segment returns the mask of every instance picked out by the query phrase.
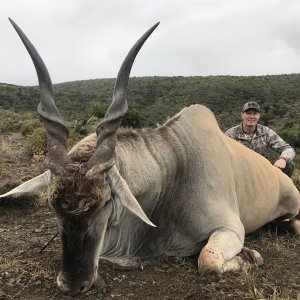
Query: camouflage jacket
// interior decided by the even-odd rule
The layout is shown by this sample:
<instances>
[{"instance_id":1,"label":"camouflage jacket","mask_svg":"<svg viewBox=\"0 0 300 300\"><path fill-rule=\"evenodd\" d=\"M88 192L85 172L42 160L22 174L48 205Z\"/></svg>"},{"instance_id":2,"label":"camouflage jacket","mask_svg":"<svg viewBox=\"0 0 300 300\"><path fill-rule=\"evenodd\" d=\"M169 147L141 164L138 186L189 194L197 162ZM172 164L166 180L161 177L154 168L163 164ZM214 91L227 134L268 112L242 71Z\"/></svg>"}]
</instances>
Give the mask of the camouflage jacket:
<instances>
[{"instance_id":1,"label":"camouflage jacket","mask_svg":"<svg viewBox=\"0 0 300 300\"><path fill-rule=\"evenodd\" d=\"M243 131L242 124L241 124L227 130L225 133L228 136L234 139L251 149L262 155L268 159L269 155L268 149L271 148L277 152L280 156L285 159L288 163L293 160L295 156L295 152L293 148L287 143L276 133L268 127L258 124L257 123L257 128L254 133L248 134Z\"/></svg>"}]
</instances>

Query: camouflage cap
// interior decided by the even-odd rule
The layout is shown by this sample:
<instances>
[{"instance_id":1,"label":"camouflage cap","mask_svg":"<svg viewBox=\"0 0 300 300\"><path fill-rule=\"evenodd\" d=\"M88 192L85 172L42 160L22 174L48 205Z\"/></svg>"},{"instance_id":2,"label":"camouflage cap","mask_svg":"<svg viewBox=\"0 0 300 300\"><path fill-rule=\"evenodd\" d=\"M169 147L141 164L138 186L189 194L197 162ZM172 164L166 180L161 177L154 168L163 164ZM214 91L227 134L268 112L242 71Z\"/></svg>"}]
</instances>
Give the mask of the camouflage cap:
<instances>
[{"instance_id":1,"label":"camouflage cap","mask_svg":"<svg viewBox=\"0 0 300 300\"><path fill-rule=\"evenodd\" d=\"M244 112L250 109L254 109L258 111L258 112L262 111L260 109L260 107L257 102L251 101L246 103L245 103L243 107L242 112Z\"/></svg>"}]
</instances>

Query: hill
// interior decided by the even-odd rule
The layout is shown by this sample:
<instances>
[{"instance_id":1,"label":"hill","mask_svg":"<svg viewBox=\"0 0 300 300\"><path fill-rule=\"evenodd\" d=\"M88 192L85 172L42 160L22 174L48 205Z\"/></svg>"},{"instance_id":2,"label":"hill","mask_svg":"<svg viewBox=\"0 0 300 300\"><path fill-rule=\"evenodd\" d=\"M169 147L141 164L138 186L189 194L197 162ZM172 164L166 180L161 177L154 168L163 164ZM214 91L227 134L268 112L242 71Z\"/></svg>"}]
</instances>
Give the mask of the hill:
<instances>
[{"instance_id":1,"label":"hill","mask_svg":"<svg viewBox=\"0 0 300 300\"><path fill-rule=\"evenodd\" d=\"M289 75L253 76L245 77L236 76L178 77L136 77L130 78L128 96L129 107L137 110L145 115L149 126L153 126L158 122L163 122L168 116L172 116L186 106L194 103L198 103L208 106L215 114L223 130L240 122L240 111L243 104L249 100L257 101L263 109L262 123L276 129L295 124L300 124L300 74L291 74ZM90 80L68 82L54 85L57 106L65 119L69 120L81 117L93 103L110 104L115 79L96 79ZM11 85L0 83L0 107L17 111L36 111L36 107L39 100L39 91L37 86L27 87Z\"/></svg>"}]
</instances>

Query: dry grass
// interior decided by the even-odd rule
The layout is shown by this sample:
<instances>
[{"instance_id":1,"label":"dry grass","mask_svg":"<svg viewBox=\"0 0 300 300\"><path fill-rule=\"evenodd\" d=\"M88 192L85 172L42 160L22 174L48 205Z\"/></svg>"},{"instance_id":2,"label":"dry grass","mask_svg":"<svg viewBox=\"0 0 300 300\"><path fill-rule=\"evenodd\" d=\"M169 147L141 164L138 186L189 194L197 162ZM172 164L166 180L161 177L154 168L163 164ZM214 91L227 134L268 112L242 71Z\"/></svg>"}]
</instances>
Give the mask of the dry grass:
<instances>
[{"instance_id":1,"label":"dry grass","mask_svg":"<svg viewBox=\"0 0 300 300\"><path fill-rule=\"evenodd\" d=\"M15 163L26 157L24 150L24 149L21 143L23 139L20 134L19 134L14 133L9 135L1 136L0 145L0 152L1 154L0 159L0 163L6 163L13 162Z\"/></svg>"},{"instance_id":2,"label":"dry grass","mask_svg":"<svg viewBox=\"0 0 300 300\"><path fill-rule=\"evenodd\" d=\"M290 293L282 290L280 286L276 286L273 280L271 280L259 269L250 269L247 271L245 271L245 280L247 281L248 289L248 293L243 294L243 299L267 300L294 300L294 297L291 297ZM300 292L296 300L300 299Z\"/></svg>"},{"instance_id":3,"label":"dry grass","mask_svg":"<svg viewBox=\"0 0 300 300\"><path fill-rule=\"evenodd\" d=\"M13 277L14 282L19 282L25 279L33 281L43 278L53 278L56 273L55 269L51 268L51 264L45 264L38 260L34 257L25 259L21 259L17 257L14 257L13 252L11 256L0 260L0 270L7 270L3 274L9 276L10 270L14 270L17 275Z\"/></svg>"}]
</instances>

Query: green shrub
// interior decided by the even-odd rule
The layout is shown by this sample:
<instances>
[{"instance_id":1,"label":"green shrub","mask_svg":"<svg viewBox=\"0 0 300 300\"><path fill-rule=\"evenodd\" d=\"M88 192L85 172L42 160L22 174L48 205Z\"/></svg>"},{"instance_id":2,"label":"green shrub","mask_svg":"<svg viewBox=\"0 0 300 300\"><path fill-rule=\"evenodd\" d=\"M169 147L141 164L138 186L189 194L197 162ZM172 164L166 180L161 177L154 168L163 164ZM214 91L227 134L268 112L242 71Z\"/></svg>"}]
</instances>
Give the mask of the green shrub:
<instances>
[{"instance_id":1,"label":"green shrub","mask_svg":"<svg viewBox=\"0 0 300 300\"><path fill-rule=\"evenodd\" d=\"M138 111L134 109L129 109L125 116L122 119L122 121L121 126L125 127L140 128L144 127L146 124L146 119L143 114Z\"/></svg>"},{"instance_id":2,"label":"green shrub","mask_svg":"<svg viewBox=\"0 0 300 300\"><path fill-rule=\"evenodd\" d=\"M125 127L140 128L145 127L147 122L145 117L141 112L129 107L128 111L122 119L122 121L121 126ZM87 115L89 116L96 117L99 119L103 118L108 108L108 105L104 104L100 104L94 103L87 109ZM80 130L83 130L82 126L79 126ZM79 132L78 129L77 132Z\"/></svg>"},{"instance_id":3,"label":"green shrub","mask_svg":"<svg viewBox=\"0 0 300 300\"><path fill-rule=\"evenodd\" d=\"M20 129L21 123L19 114L16 113L12 111L6 110L0 110L0 133L14 132Z\"/></svg>"},{"instance_id":4,"label":"green shrub","mask_svg":"<svg viewBox=\"0 0 300 300\"><path fill-rule=\"evenodd\" d=\"M37 116L31 113L25 112L17 112L10 110L6 110L0 109L0 133L17 132L21 131L22 134L25 135L32 133L35 128L42 126L41 123L37 117Z\"/></svg>"},{"instance_id":5,"label":"green shrub","mask_svg":"<svg viewBox=\"0 0 300 300\"><path fill-rule=\"evenodd\" d=\"M92 103L88 109L87 110L87 115L92 116L96 116L98 118L102 118L104 117L106 112L108 108L108 106L109 105L105 104Z\"/></svg>"},{"instance_id":6,"label":"green shrub","mask_svg":"<svg viewBox=\"0 0 300 300\"><path fill-rule=\"evenodd\" d=\"M288 123L283 128L278 131L278 134L286 141L294 147L300 148L300 124Z\"/></svg>"},{"instance_id":7,"label":"green shrub","mask_svg":"<svg viewBox=\"0 0 300 300\"><path fill-rule=\"evenodd\" d=\"M40 127L40 128L35 129L32 133L27 136L25 143L25 151L30 155L42 155L46 154L47 150L47 143L46 132L44 128Z\"/></svg>"},{"instance_id":8,"label":"green shrub","mask_svg":"<svg viewBox=\"0 0 300 300\"><path fill-rule=\"evenodd\" d=\"M22 122L20 130L21 132L21 134L25 136L30 134L33 133L34 130L43 126L42 122L38 119L36 118L32 118L34 119L27 119Z\"/></svg>"}]
</instances>

